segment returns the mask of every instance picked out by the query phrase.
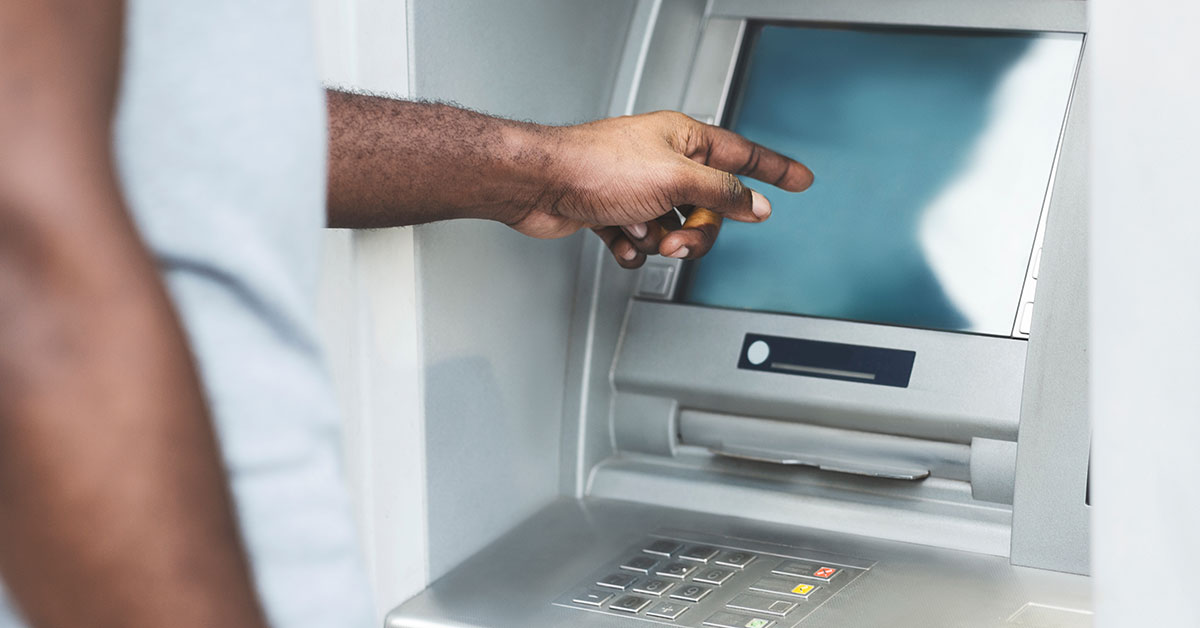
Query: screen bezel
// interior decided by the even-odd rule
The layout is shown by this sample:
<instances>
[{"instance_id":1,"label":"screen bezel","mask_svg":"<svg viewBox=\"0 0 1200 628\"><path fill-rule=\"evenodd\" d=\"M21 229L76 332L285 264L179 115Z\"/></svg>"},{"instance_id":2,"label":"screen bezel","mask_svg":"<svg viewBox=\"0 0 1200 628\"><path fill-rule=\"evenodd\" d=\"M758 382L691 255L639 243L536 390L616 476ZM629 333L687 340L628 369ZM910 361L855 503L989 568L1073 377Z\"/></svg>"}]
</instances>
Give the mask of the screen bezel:
<instances>
[{"instance_id":1,"label":"screen bezel","mask_svg":"<svg viewBox=\"0 0 1200 628\"><path fill-rule=\"evenodd\" d=\"M725 72L726 78L717 96L711 82L704 79L703 74L717 75L722 68L704 68L707 59L699 55L691 70L688 104L695 108L696 91L709 91L708 97L718 96L719 100L709 121L728 130L737 119L743 103L746 73L763 27L774 26L870 32L962 34L1029 34L1065 32L1083 35L1079 33L1033 28L993 28L899 24L855 23L767 18L742 20L738 28L732 61ZM1027 254L1022 287L1019 297L1012 307L1010 332L1006 334L973 330L950 330L840 317L834 317L794 312L730 307L691 303L683 299L696 267L694 261L683 261L674 268L675 279L667 299L678 304L719 309L842 321L858 324L915 329L937 333L946 333L1027 340L1030 334L1022 328L1022 320L1033 305L1036 282L1036 268L1041 249L1068 117L1071 110L1082 58L1081 45L1067 102L1062 114L1058 137L1037 223ZM695 90L696 83L707 86L707 90ZM701 51L706 42L701 41Z\"/></svg>"}]
</instances>

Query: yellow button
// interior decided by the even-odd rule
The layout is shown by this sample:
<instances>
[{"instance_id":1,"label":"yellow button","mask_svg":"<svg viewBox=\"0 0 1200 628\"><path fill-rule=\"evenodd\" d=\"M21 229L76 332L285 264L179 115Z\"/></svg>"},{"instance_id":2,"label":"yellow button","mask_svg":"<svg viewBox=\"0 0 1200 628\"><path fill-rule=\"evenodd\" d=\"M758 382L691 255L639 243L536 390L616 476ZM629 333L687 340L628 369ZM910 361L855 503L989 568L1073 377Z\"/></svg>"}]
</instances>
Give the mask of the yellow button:
<instances>
[{"instance_id":1,"label":"yellow button","mask_svg":"<svg viewBox=\"0 0 1200 628\"><path fill-rule=\"evenodd\" d=\"M807 595L813 591L815 585L807 584L800 584L791 590L793 593L801 595Z\"/></svg>"}]
</instances>

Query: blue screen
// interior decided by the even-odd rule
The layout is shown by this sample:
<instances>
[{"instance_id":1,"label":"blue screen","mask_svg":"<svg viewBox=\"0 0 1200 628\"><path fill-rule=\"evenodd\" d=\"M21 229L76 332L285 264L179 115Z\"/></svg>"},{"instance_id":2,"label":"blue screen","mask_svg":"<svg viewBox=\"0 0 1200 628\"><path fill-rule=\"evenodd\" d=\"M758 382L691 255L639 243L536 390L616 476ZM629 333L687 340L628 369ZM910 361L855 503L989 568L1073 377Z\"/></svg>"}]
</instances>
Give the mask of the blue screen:
<instances>
[{"instance_id":1,"label":"blue screen","mask_svg":"<svg viewBox=\"0 0 1200 628\"><path fill-rule=\"evenodd\" d=\"M773 216L761 225L726 222L714 248L706 257L690 264L681 300L697 304L1009 336L1018 307L1075 73L1081 39L1073 35L848 30L765 25L748 48L730 127L748 138L806 163L816 173L813 188L796 195L746 180L773 201Z\"/></svg>"}]
</instances>

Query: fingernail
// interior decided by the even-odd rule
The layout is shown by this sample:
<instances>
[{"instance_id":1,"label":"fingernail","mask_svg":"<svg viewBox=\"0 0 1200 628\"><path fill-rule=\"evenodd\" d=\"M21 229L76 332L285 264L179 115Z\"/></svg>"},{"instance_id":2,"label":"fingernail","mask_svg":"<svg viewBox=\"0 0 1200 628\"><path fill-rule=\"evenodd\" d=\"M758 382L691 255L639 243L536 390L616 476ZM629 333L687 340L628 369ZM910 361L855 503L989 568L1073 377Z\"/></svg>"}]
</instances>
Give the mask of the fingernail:
<instances>
[{"instance_id":1,"label":"fingernail","mask_svg":"<svg viewBox=\"0 0 1200 628\"><path fill-rule=\"evenodd\" d=\"M764 220L771 215L771 207L769 201L761 193L752 190L752 211L760 220Z\"/></svg>"},{"instance_id":2,"label":"fingernail","mask_svg":"<svg viewBox=\"0 0 1200 628\"><path fill-rule=\"evenodd\" d=\"M629 234L635 238L640 240L646 236L648 231L645 223L638 223L636 224L627 226L626 228Z\"/></svg>"},{"instance_id":3,"label":"fingernail","mask_svg":"<svg viewBox=\"0 0 1200 628\"><path fill-rule=\"evenodd\" d=\"M673 251L669 256L673 258L683 258L687 256L690 252L688 247L683 246Z\"/></svg>"},{"instance_id":4,"label":"fingernail","mask_svg":"<svg viewBox=\"0 0 1200 628\"><path fill-rule=\"evenodd\" d=\"M626 261L632 261L636 257L637 253L635 249L631 247L624 250L620 255L621 258Z\"/></svg>"}]
</instances>

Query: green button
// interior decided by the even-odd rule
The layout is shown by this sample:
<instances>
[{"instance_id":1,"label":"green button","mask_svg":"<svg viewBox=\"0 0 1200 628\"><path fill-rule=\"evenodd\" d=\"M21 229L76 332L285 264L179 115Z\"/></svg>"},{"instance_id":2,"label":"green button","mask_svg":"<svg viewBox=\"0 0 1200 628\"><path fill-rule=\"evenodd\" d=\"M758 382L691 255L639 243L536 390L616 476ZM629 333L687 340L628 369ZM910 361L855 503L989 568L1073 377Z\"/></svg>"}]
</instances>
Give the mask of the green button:
<instances>
[{"instance_id":1,"label":"green button","mask_svg":"<svg viewBox=\"0 0 1200 628\"><path fill-rule=\"evenodd\" d=\"M757 619L752 619L745 624L745 628L764 628L769 625L770 621L769 620L756 618Z\"/></svg>"}]
</instances>

